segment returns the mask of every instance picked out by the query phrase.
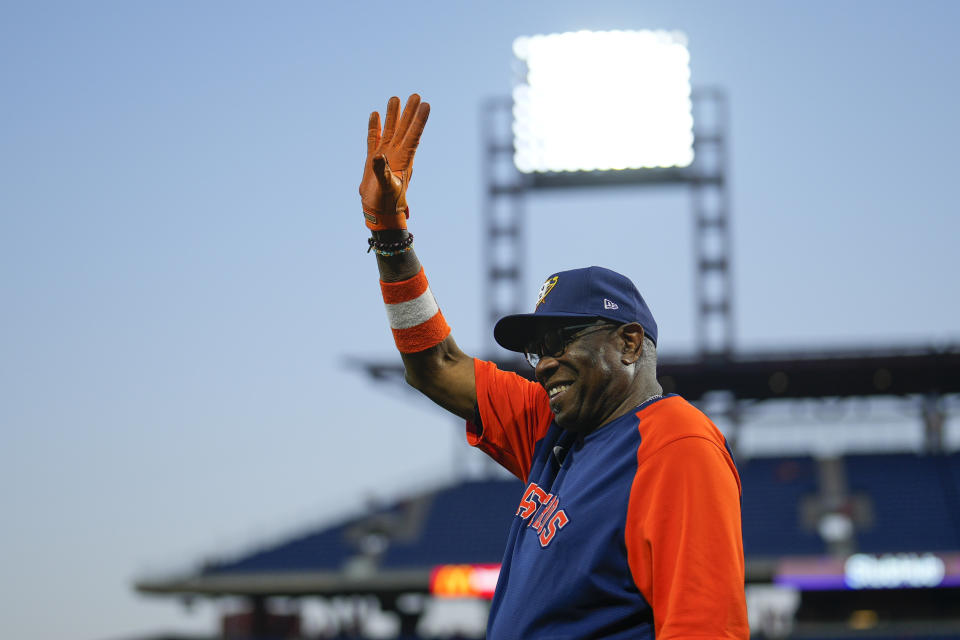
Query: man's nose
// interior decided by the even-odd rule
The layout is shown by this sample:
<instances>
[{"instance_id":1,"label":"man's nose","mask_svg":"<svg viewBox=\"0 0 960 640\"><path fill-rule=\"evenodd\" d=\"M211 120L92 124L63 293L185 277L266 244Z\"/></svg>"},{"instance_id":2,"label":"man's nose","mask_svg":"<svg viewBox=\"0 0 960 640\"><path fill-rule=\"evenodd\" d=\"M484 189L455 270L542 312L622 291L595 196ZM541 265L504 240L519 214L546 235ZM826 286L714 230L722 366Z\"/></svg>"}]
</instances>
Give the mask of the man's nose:
<instances>
[{"instance_id":1,"label":"man's nose","mask_svg":"<svg viewBox=\"0 0 960 640\"><path fill-rule=\"evenodd\" d=\"M538 381L542 383L546 382L558 366L558 361L556 357L550 356L542 356L539 360L535 368L535 376Z\"/></svg>"}]
</instances>

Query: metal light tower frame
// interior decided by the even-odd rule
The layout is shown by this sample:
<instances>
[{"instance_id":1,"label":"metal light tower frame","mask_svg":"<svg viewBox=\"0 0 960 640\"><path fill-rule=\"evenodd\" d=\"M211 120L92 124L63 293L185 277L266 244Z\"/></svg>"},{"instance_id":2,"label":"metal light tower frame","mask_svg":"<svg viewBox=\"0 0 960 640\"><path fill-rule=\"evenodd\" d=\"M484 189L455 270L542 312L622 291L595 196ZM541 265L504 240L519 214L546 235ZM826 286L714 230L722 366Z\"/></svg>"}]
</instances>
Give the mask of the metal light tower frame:
<instances>
[{"instance_id":1,"label":"metal light tower frame","mask_svg":"<svg viewBox=\"0 0 960 640\"><path fill-rule=\"evenodd\" d=\"M499 367L530 378L532 371L519 358L500 349L493 340L491 327L501 316L530 310L525 288L526 198L540 190L624 186L650 187L683 186L689 189L693 236L695 324L698 352L693 358L658 354L658 379L666 392L678 392L693 403L710 403L709 413L729 420L728 442L734 447L744 410L763 401L835 398L841 400L896 396L910 402L923 398L917 413L923 421L927 451L944 451L944 417L955 413L960 391L960 343L894 346L879 349L849 348L816 351L789 349L745 352L735 346L734 291L732 273L733 254L728 165L729 109L725 93L719 88L697 88L691 94L694 119L694 161L689 167L673 168L523 174L513 164L512 98L492 98L480 105L484 188L481 213L483 220L483 307L487 318L481 343L485 359L497 362ZM403 383L403 365L395 359L387 361L357 361L372 379Z\"/></svg>"},{"instance_id":2,"label":"metal light tower frame","mask_svg":"<svg viewBox=\"0 0 960 640\"><path fill-rule=\"evenodd\" d=\"M651 186L684 185L690 189L695 267L695 306L698 350L701 358L728 360L733 352L735 339L730 208L727 174L727 147L729 116L725 93L717 87L693 90L691 95L694 115L694 162L688 167L648 169L521 174L513 164L512 99L507 97L488 100L482 107L483 167L485 186L483 202L485 275L484 298L487 319L491 326L500 316L525 311L527 299L524 295L525 200L529 193L549 189L604 187L619 185ZM491 353L497 351L490 332L486 326L484 341Z\"/></svg>"}]
</instances>

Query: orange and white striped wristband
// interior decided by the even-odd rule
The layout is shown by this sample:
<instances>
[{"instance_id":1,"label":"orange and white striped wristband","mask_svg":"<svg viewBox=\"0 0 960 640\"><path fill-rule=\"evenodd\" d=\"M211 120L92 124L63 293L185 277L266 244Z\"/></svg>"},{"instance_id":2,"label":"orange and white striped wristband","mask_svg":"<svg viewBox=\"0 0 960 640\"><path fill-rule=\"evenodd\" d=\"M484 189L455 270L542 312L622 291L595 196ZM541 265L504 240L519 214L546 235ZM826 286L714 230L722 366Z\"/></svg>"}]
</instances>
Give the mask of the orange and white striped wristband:
<instances>
[{"instance_id":1,"label":"orange and white striped wristband","mask_svg":"<svg viewBox=\"0 0 960 640\"><path fill-rule=\"evenodd\" d=\"M422 267L420 271L412 278L398 282L380 282L389 321L397 347L401 353L415 353L431 348L443 341L450 332L450 328L446 322L430 289Z\"/></svg>"}]
</instances>

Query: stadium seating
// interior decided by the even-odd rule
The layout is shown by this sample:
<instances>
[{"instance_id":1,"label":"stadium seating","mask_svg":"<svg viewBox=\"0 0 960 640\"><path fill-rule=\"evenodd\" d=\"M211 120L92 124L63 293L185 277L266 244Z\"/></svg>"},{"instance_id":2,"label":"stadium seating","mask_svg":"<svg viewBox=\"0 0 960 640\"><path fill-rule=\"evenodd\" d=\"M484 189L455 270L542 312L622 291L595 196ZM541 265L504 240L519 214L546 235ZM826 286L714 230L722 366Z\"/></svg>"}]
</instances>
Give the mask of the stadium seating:
<instances>
[{"instance_id":1,"label":"stadium seating","mask_svg":"<svg viewBox=\"0 0 960 640\"><path fill-rule=\"evenodd\" d=\"M440 564L501 562L504 541L523 486L515 480L471 480L378 509L323 530L310 533L232 561L210 564L204 574L228 572L340 570L351 558L361 554L363 532L374 532L383 537L385 547L373 555L382 569L426 568ZM960 548L960 453L947 456L920 456L912 454L846 455L843 466L850 494L870 504L870 521L858 523L854 533L855 549L864 553L955 551ZM810 457L771 457L740 461L739 467L743 488L742 511L745 556L759 558L827 553L827 547L810 522L802 522L803 502L816 500L818 494L817 461ZM409 509L415 501L420 508Z\"/></svg>"},{"instance_id":2,"label":"stadium seating","mask_svg":"<svg viewBox=\"0 0 960 640\"><path fill-rule=\"evenodd\" d=\"M817 554L826 553L825 544L814 530L804 528L801 521L801 505L805 497L813 498L817 493L816 463L812 457L778 457L774 458L756 458L738 463L743 490L742 509L745 556L767 556Z\"/></svg>"},{"instance_id":3,"label":"stadium seating","mask_svg":"<svg viewBox=\"0 0 960 640\"><path fill-rule=\"evenodd\" d=\"M956 501L958 490L958 456L920 456L913 454L885 454L881 455L849 455L844 459L850 493L867 495L872 502L873 522L865 527L859 527L856 533L858 551L874 553L921 551L955 551L960 548L960 506Z\"/></svg>"},{"instance_id":4,"label":"stadium seating","mask_svg":"<svg viewBox=\"0 0 960 640\"><path fill-rule=\"evenodd\" d=\"M381 566L385 568L417 567L458 563L499 563L502 559L507 533L523 489L522 485L516 480L500 481L468 481L439 492L434 497L420 537L408 543L393 544L384 555Z\"/></svg>"},{"instance_id":5,"label":"stadium seating","mask_svg":"<svg viewBox=\"0 0 960 640\"><path fill-rule=\"evenodd\" d=\"M343 568L344 562L359 552L355 541L348 533L370 520L398 514L403 505L398 503L363 517L350 519L338 525L294 538L276 546L255 551L238 559L221 562L210 563L203 571L203 575L236 572L317 571L337 571Z\"/></svg>"}]
</instances>

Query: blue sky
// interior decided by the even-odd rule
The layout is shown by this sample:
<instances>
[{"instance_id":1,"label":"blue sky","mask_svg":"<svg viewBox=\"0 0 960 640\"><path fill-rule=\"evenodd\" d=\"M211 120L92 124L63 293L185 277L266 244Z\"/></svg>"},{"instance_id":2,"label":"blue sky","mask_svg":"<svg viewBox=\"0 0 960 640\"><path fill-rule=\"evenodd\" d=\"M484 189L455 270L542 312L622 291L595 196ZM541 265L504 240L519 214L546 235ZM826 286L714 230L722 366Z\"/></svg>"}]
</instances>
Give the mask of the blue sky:
<instances>
[{"instance_id":1,"label":"blue sky","mask_svg":"<svg viewBox=\"0 0 960 640\"><path fill-rule=\"evenodd\" d=\"M212 610L185 612L170 600L144 600L131 592L131 580L146 571L175 569L228 549L244 548L361 508L371 496L386 497L450 479L473 460L454 421L412 393L373 384L344 364L349 357L395 358L356 194L364 157L366 117L392 96L418 91L433 105L409 195L418 253L461 347L476 352L487 330L482 307L480 102L511 91L512 41L516 36L584 29L680 28L689 37L693 83L725 87L732 105L731 164L738 344L744 348L947 343L958 339L956 177L960 3L947 2L601 2L229 3L148 2L4 3L0 31L0 285L0 495L5 515L0 535L0 636L106 638L157 629L210 628ZM543 275L565 268L601 263L632 276L659 319L661 352L689 351L694 346L691 240L687 195L679 190L534 195L529 202L531 244L526 255L531 303Z\"/></svg>"}]
</instances>

